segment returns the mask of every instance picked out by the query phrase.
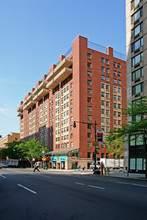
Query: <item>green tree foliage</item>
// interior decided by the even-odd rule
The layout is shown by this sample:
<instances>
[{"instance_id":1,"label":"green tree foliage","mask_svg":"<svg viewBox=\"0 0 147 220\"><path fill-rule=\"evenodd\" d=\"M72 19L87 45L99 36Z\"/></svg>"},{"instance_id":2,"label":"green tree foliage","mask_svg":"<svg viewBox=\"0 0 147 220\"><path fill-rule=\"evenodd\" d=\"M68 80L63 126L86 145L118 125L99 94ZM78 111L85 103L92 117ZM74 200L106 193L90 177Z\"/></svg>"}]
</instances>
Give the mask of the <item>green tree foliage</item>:
<instances>
[{"instance_id":1,"label":"green tree foliage","mask_svg":"<svg viewBox=\"0 0 147 220\"><path fill-rule=\"evenodd\" d=\"M3 161L4 159L5 161L6 157L16 159L22 158L23 156L19 149L16 148L16 145L20 144L22 142L18 142L14 141L12 143L8 143L6 147L6 148L0 150L0 157Z\"/></svg>"},{"instance_id":2,"label":"green tree foliage","mask_svg":"<svg viewBox=\"0 0 147 220\"><path fill-rule=\"evenodd\" d=\"M127 109L123 109L122 112L129 120L128 121L125 125L122 125L122 128L115 129L111 131L110 132L109 137L108 135L107 140L109 143L113 143L115 139L116 140L126 135L132 135L136 134L144 136L143 137L143 148L145 153L146 161L147 161L147 97L145 96L143 97L141 97L136 101L131 104L129 104ZM146 178L147 176L147 163L146 164Z\"/></svg>"},{"instance_id":3,"label":"green tree foliage","mask_svg":"<svg viewBox=\"0 0 147 220\"><path fill-rule=\"evenodd\" d=\"M124 140L123 136L116 139L112 140L110 140L108 138L107 143L108 150L110 153L108 154L112 155L116 155L118 158L123 156L124 154Z\"/></svg>"},{"instance_id":4,"label":"green tree foliage","mask_svg":"<svg viewBox=\"0 0 147 220\"><path fill-rule=\"evenodd\" d=\"M42 153L43 149L46 153L47 152L47 148L42 146L40 142L36 139L34 138L26 142L21 143L15 147L20 150L23 155L23 158L27 159L31 164L32 166L33 158L39 158L43 155Z\"/></svg>"}]
</instances>

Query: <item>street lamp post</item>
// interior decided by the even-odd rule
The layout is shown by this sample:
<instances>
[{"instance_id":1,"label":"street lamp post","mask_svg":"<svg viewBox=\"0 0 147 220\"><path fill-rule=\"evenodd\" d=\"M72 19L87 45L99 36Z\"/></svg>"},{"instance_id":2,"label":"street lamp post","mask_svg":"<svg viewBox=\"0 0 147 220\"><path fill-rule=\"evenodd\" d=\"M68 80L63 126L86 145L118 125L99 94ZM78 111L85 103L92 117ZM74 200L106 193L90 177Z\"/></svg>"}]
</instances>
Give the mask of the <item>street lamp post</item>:
<instances>
[{"instance_id":1,"label":"street lamp post","mask_svg":"<svg viewBox=\"0 0 147 220\"><path fill-rule=\"evenodd\" d=\"M97 124L95 120L95 123L79 122L81 121L74 121L73 127L75 128L76 127L76 123L87 124L91 124L93 127L95 131L95 142L97 142L97 137L96 128ZM93 152L94 164L94 174L98 174L98 170L96 166L96 154L98 153L96 148L96 144L95 146L95 151Z\"/></svg>"}]
</instances>

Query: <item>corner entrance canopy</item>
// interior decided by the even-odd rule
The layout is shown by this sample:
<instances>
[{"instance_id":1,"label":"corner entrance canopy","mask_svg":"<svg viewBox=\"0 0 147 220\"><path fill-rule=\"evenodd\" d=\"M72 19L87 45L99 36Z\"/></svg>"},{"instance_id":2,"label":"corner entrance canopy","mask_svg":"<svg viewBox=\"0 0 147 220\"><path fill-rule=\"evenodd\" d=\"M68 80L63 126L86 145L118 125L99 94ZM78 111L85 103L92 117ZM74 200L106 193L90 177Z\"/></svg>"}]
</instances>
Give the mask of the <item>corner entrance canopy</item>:
<instances>
[{"instance_id":1,"label":"corner entrance canopy","mask_svg":"<svg viewBox=\"0 0 147 220\"><path fill-rule=\"evenodd\" d=\"M52 151L45 154L46 157L51 156L60 156L61 154L61 156L65 155L68 156L72 156L72 154L79 153L79 148L75 149L72 150L70 148L69 150L57 151Z\"/></svg>"}]
</instances>

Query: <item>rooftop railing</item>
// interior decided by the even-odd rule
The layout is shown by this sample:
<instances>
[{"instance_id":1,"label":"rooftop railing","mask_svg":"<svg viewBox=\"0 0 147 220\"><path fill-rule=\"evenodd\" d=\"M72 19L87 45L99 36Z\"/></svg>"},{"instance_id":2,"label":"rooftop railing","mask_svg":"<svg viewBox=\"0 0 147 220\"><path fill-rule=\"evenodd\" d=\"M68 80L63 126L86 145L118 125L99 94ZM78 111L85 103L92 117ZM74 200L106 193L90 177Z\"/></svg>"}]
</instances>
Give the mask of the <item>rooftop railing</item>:
<instances>
[{"instance_id":1,"label":"rooftop railing","mask_svg":"<svg viewBox=\"0 0 147 220\"><path fill-rule=\"evenodd\" d=\"M101 45L94 43L90 41L88 41L88 48L93 49L95 50L106 54L107 48ZM120 58L118 59L126 60L126 55L113 50L113 57Z\"/></svg>"}]
</instances>

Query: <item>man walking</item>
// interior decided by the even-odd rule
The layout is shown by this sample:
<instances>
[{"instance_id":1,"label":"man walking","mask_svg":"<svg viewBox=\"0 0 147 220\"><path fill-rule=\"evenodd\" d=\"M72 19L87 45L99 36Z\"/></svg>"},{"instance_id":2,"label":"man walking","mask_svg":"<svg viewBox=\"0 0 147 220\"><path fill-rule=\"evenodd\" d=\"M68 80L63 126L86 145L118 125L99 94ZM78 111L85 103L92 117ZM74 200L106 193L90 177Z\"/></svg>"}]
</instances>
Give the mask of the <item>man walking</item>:
<instances>
[{"instance_id":1,"label":"man walking","mask_svg":"<svg viewBox=\"0 0 147 220\"><path fill-rule=\"evenodd\" d=\"M34 173L36 169L39 173L41 171L37 168L39 168L39 162L37 161L34 166L34 170L33 171Z\"/></svg>"}]
</instances>

